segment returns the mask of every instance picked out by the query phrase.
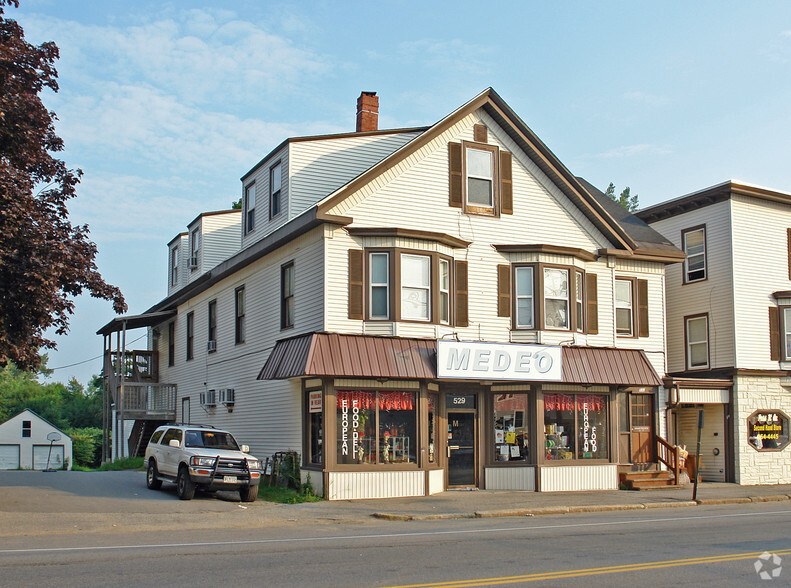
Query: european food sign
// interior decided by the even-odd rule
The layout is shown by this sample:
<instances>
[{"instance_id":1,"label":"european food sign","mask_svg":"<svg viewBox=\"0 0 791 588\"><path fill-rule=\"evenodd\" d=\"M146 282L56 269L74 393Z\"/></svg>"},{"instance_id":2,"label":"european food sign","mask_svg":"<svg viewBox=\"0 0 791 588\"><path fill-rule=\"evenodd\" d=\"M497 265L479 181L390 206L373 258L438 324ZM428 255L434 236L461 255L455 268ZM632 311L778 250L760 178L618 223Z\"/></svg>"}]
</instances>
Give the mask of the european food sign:
<instances>
[{"instance_id":1,"label":"european food sign","mask_svg":"<svg viewBox=\"0 0 791 588\"><path fill-rule=\"evenodd\" d=\"M439 378L450 378L484 380L511 380L562 381L562 351L560 347L554 346L519 344L500 344L477 342L464 342L437 340L437 373Z\"/></svg>"}]
</instances>

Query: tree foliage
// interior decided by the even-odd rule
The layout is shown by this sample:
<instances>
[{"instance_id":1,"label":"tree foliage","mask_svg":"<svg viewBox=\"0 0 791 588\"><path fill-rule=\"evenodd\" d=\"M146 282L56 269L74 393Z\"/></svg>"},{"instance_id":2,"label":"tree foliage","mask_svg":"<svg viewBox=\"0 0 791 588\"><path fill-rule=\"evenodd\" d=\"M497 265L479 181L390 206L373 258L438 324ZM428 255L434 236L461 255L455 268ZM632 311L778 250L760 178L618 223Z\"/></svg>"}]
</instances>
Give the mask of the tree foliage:
<instances>
[{"instance_id":1,"label":"tree foliage","mask_svg":"<svg viewBox=\"0 0 791 588\"><path fill-rule=\"evenodd\" d=\"M631 195L629 186L625 187L623 191L616 198L614 185L611 181L605 193L609 197L616 202L617 202L627 210L633 212L637 210L639 206L639 197L637 194Z\"/></svg>"},{"instance_id":2,"label":"tree foliage","mask_svg":"<svg viewBox=\"0 0 791 588\"><path fill-rule=\"evenodd\" d=\"M44 334L51 327L58 336L68 332L68 319L74 308L73 298L86 291L95 297L113 301L115 312L122 313L127 309L120 290L102 280L95 263L96 245L88 239L88 225L72 226L68 218L67 201L74 197L82 171L68 169L63 161L52 156L63 149L63 142L54 131L55 114L46 109L39 95L45 88L58 92L57 73L54 64L60 53L52 41L36 46L26 42L23 30L16 21L5 18L3 6L18 6L18 0L0 0L0 367L12 362L24 370L39 365L39 349L55 348L55 343Z\"/></svg>"}]
</instances>

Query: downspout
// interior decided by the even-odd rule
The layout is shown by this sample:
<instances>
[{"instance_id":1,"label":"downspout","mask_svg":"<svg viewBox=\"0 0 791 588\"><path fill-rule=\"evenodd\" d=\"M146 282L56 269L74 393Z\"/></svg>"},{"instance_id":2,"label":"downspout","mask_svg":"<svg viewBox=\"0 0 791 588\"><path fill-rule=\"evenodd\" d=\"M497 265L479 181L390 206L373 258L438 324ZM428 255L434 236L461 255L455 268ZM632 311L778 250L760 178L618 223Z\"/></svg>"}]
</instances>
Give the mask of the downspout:
<instances>
[{"instance_id":1,"label":"downspout","mask_svg":"<svg viewBox=\"0 0 791 588\"><path fill-rule=\"evenodd\" d=\"M121 373L119 401L120 415L120 425L119 429L120 435L119 446L121 459L122 458L126 457L125 436L125 430L124 422L125 418L124 409L124 396L125 372L126 364L125 357L127 321L124 319L123 326L123 331L121 353L121 365L120 367Z\"/></svg>"}]
</instances>

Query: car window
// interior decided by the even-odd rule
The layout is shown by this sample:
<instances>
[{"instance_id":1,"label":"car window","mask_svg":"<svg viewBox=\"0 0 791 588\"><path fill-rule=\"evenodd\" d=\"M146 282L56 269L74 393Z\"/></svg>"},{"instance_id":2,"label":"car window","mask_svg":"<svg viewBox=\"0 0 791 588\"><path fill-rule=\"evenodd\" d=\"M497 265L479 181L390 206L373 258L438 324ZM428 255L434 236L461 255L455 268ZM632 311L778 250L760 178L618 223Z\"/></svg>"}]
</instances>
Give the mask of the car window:
<instances>
[{"instance_id":1,"label":"car window","mask_svg":"<svg viewBox=\"0 0 791 588\"><path fill-rule=\"evenodd\" d=\"M169 442L174 439L181 442L182 438L182 432L180 429L170 428L164 436L161 443L164 445L169 445Z\"/></svg>"},{"instance_id":2,"label":"car window","mask_svg":"<svg viewBox=\"0 0 791 588\"><path fill-rule=\"evenodd\" d=\"M162 436L164 432L164 430L158 430L156 431L155 431L150 440L150 443L154 444L157 443Z\"/></svg>"},{"instance_id":3,"label":"car window","mask_svg":"<svg viewBox=\"0 0 791 588\"><path fill-rule=\"evenodd\" d=\"M239 450L239 447L232 435L230 433L222 431L208 431L188 430L185 445L187 447L192 447L218 449L233 450Z\"/></svg>"}]
</instances>

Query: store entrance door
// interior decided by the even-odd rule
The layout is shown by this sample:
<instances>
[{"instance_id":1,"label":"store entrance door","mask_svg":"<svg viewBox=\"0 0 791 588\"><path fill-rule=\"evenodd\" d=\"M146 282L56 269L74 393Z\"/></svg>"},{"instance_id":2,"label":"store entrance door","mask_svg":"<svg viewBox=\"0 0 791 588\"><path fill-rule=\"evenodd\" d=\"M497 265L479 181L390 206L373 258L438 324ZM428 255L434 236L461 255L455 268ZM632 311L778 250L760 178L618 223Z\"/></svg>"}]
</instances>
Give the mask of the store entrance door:
<instances>
[{"instance_id":1,"label":"store entrance door","mask_svg":"<svg viewBox=\"0 0 791 588\"><path fill-rule=\"evenodd\" d=\"M447 441L448 453L448 486L476 486L476 456L475 429L476 413L472 411L449 411L447 415L448 423L448 437Z\"/></svg>"},{"instance_id":2,"label":"store entrance door","mask_svg":"<svg viewBox=\"0 0 791 588\"><path fill-rule=\"evenodd\" d=\"M648 394L630 394L630 414L631 454L632 464L637 465L652 464L654 459L653 400L653 396Z\"/></svg>"}]
</instances>

